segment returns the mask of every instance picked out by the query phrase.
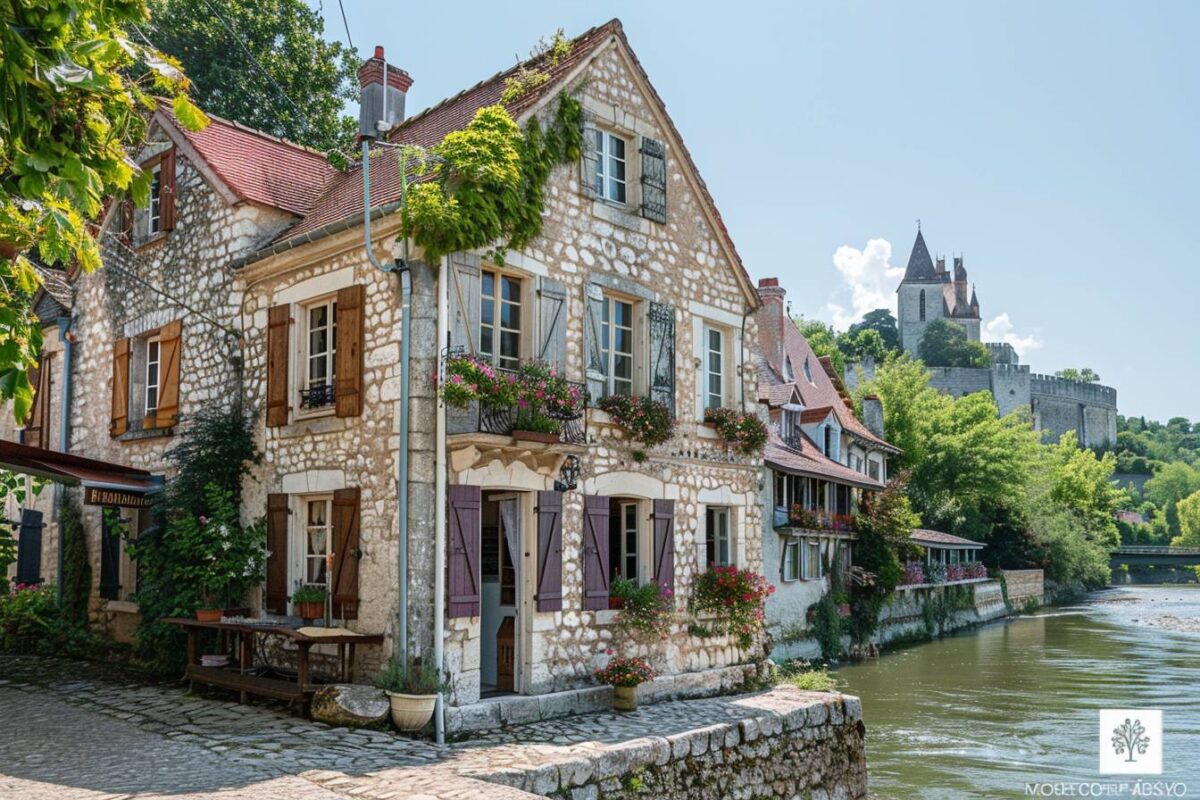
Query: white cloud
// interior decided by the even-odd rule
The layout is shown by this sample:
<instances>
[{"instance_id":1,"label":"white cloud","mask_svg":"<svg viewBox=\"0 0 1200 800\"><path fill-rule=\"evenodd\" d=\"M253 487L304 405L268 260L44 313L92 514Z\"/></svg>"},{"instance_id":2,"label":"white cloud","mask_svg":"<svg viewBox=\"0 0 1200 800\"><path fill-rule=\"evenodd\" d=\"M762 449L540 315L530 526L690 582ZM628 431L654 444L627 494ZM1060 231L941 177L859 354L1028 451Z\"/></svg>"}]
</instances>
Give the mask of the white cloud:
<instances>
[{"instance_id":1,"label":"white cloud","mask_svg":"<svg viewBox=\"0 0 1200 800\"><path fill-rule=\"evenodd\" d=\"M826 306L826 316L838 330L843 330L861 319L865 313L880 308L887 308L896 313L896 288L904 272L904 268L891 265L892 245L886 239L878 238L868 240L865 248L861 250L848 245L839 246L833 256L833 262L845 284L834 295L840 299L849 294L849 304L830 301Z\"/></svg>"},{"instance_id":2,"label":"white cloud","mask_svg":"<svg viewBox=\"0 0 1200 800\"><path fill-rule=\"evenodd\" d=\"M1004 342L1010 344L1022 359L1028 351L1040 349L1043 344L1036 331L1028 335L1023 336L1016 333L1008 313L1002 313L983 325L982 337L985 342Z\"/></svg>"}]
</instances>

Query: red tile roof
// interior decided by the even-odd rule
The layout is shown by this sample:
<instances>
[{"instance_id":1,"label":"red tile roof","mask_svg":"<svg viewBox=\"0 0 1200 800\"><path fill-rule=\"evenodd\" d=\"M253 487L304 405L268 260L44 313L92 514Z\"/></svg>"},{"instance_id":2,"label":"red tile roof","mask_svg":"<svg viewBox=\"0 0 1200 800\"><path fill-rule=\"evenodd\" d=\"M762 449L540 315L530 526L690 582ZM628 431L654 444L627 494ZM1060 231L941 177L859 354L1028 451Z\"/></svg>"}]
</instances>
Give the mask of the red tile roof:
<instances>
[{"instance_id":1,"label":"red tile roof","mask_svg":"<svg viewBox=\"0 0 1200 800\"><path fill-rule=\"evenodd\" d=\"M947 545L965 547L984 547L984 543L979 542L956 536L947 533L925 529L914 529L910 535L910 539L918 543Z\"/></svg>"},{"instance_id":2,"label":"red tile roof","mask_svg":"<svg viewBox=\"0 0 1200 800\"><path fill-rule=\"evenodd\" d=\"M820 406L813 408L807 408L801 412L800 419L802 424L818 423L824 420L834 409L830 406Z\"/></svg>"},{"instance_id":3,"label":"red tile roof","mask_svg":"<svg viewBox=\"0 0 1200 800\"><path fill-rule=\"evenodd\" d=\"M678 150L694 176L717 224L719 236L723 239L744 282L749 302L756 306L759 300L725 224L679 132L629 44L620 21L613 19L574 38L570 53L552 67L545 66L550 79L536 89L504 105L514 119L559 89L566 78L613 36L619 39L662 112L670 134L679 145ZM407 119L390 134L389 139L394 143L414 144L427 148L439 143L447 133L466 127L480 108L499 103L507 79L522 67L538 68L548 56L542 55L499 73ZM299 224L279 235L278 242L306 235L324 226L361 215L363 207L361 169L356 167L332 180L312 209ZM400 198L401 188L397 155L389 152L371 159L371 206L376 207L395 202Z\"/></svg>"},{"instance_id":4,"label":"red tile roof","mask_svg":"<svg viewBox=\"0 0 1200 800\"><path fill-rule=\"evenodd\" d=\"M771 431L764 453L764 460L769 467L791 474L822 478L871 490L883 490L884 484L835 461L825 456L813 442L805 436L800 437L801 450L797 450L784 443L775 431Z\"/></svg>"},{"instance_id":5,"label":"red tile roof","mask_svg":"<svg viewBox=\"0 0 1200 800\"><path fill-rule=\"evenodd\" d=\"M210 116L211 124L201 131L192 132L177 123L168 104L160 104L160 112L185 138L196 150L206 163L239 198L284 210L302 216L310 211L324 189L338 173L328 163L322 153L221 118Z\"/></svg>"}]
</instances>

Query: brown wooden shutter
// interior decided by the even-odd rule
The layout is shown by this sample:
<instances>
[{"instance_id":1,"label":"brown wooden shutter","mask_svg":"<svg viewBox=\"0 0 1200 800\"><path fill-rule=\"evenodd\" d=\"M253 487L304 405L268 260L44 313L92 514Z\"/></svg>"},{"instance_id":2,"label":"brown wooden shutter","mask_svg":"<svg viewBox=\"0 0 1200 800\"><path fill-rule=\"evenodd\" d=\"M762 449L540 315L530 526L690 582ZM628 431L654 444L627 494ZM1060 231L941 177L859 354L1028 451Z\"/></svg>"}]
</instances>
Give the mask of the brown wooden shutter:
<instances>
[{"instance_id":1,"label":"brown wooden shutter","mask_svg":"<svg viewBox=\"0 0 1200 800\"><path fill-rule=\"evenodd\" d=\"M288 531L289 516L290 512L288 495L272 493L267 497L267 547L266 570L266 603L265 608L268 613L283 615L287 613Z\"/></svg>"},{"instance_id":2,"label":"brown wooden shutter","mask_svg":"<svg viewBox=\"0 0 1200 800\"><path fill-rule=\"evenodd\" d=\"M290 305L282 304L270 308L268 314L266 396L266 425L270 427L287 425L289 413L288 362L290 314Z\"/></svg>"},{"instance_id":3,"label":"brown wooden shutter","mask_svg":"<svg viewBox=\"0 0 1200 800\"><path fill-rule=\"evenodd\" d=\"M335 393L336 415L340 417L361 416L363 391L363 359L365 287L361 284L344 288L338 291L336 302L336 339L335 370L336 382Z\"/></svg>"},{"instance_id":4,"label":"brown wooden shutter","mask_svg":"<svg viewBox=\"0 0 1200 800\"><path fill-rule=\"evenodd\" d=\"M162 231L169 231L174 228L176 217L176 186L175 163L175 150L173 148L162 153L160 171L160 225Z\"/></svg>"},{"instance_id":5,"label":"brown wooden shutter","mask_svg":"<svg viewBox=\"0 0 1200 800\"><path fill-rule=\"evenodd\" d=\"M359 563L361 555L360 542L360 489L355 487L335 491L333 498L333 566L332 585L333 616L342 619L356 619L358 615L359 597Z\"/></svg>"},{"instance_id":6,"label":"brown wooden shutter","mask_svg":"<svg viewBox=\"0 0 1200 800\"><path fill-rule=\"evenodd\" d=\"M125 337L114 342L112 373L112 403L110 433L112 437L120 436L128 430L130 340Z\"/></svg>"},{"instance_id":7,"label":"brown wooden shutter","mask_svg":"<svg viewBox=\"0 0 1200 800\"><path fill-rule=\"evenodd\" d=\"M448 564L448 577L449 599L447 614L449 618L478 616L480 612L480 581L481 491L479 486L453 485L449 487L450 520Z\"/></svg>"},{"instance_id":8,"label":"brown wooden shutter","mask_svg":"<svg viewBox=\"0 0 1200 800\"><path fill-rule=\"evenodd\" d=\"M654 555L654 571L655 581L662 587L674 589L674 500L655 499L652 504L653 539Z\"/></svg>"},{"instance_id":9,"label":"brown wooden shutter","mask_svg":"<svg viewBox=\"0 0 1200 800\"><path fill-rule=\"evenodd\" d=\"M135 208L132 200L126 199L121 201L115 213L119 239L127 247L132 247L133 243L133 235Z\"/></svg>"},{"instance_id":10,"label":"brown wooden shutter","mask_svg":"<svg viewBox=\"0 0 1200 800\"><path fill-rule=\"evenodd\" d=\"M609 562L609 527L610 505L608 496L584 496L583 553L584 592L583 605L584 610L600 610L608 608L610 579Z\"/></svg>"},{"instance_id":11,"label":"brown wooden shutter","mask_svg":"<svg viewBox=\"0 0 1200 800\"><path fill-rule=\"evenodd\" d=\"M536 511L538 538L537 584L535 597L538 611L562 611L562 491L539 491L537 495L537 506Z\"/></svg>"},{"instance_id":12,"label":"brown wooden shutter","mask_svg":"<svg viewBox=\"0 0 1200 800\"><path fill-rule=\"evenodd\" d=\"M27 446L49 449L50 391L53 352L42 356L38 366L29 371L29 381L35 393L29 416L23 434L22 442Z\"/></svg>"},{"instance_id":13,"label":"brown wooden shutter","mask_svg":"<svg viewBox=\"0 0 1200 800\"><path fill-rule=\"evenodd\" d=\"M179 411L179 392L182 324L182 320L175 320L162 328L160 332L159 353L160 362L158 404L155 414L154 428L167 428L175 424Z\"/></svg>"}]
</instances>

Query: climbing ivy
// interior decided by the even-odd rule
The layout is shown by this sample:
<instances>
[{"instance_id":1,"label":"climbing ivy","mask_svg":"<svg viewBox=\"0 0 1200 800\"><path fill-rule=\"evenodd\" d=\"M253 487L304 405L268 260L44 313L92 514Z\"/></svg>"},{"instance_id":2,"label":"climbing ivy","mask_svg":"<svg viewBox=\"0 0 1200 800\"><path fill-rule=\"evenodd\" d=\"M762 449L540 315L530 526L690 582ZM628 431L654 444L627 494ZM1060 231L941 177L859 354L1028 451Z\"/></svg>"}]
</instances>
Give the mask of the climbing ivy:
<instances>
[{"instance_id":1,"label":"climbing ivy","mask_svg":"<svg viewBox=\"0 0 1200 800\"><path fill-rule=\"evenodd\" d=\"M412 238L430 262L452 252L492 246L491 256L502 263L507 249L521 249L541 232L545 184L554 167L579 159L582 145L582 108L577 98L563 92L552 119L544 128L535 115L522 131L501 104L481 108L465 128L450 133L427 153L408 147L400 154L402 171L407 171L412 159L420 173L429 161L433 167L407 190L403 211L402 235Z\"/></svg>"}]
</instances>

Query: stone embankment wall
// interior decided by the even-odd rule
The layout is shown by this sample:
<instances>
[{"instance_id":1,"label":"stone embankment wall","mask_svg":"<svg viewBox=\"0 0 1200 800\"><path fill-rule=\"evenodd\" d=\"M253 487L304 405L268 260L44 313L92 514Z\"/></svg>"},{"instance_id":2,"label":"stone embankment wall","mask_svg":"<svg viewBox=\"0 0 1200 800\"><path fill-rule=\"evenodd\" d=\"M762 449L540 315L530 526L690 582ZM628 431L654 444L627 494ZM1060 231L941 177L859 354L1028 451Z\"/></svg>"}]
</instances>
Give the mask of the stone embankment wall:
<instances>
[{"instance_id":1,"label":"stone embankment wall","mask_svg":"<svg viewBox=\"0 0 1200 800\"><path fill-rule=\"evenodd\" d=\"M1044 602L1044 575L1043 570L1037 569L1027 570L1008 570L1002 571L1006 583L1008 599L1011 606L1019 610L1028 600L1033 599L1041 606Z\"/></svg>"},{"instance_id":2,"label":"stone embankment wall","mask_svg":"<svg viewBox=\"0 0 1200 800\"><path fill-rule=\"evenodd\" d=\"M903 586L897 588L892 600L881 612L878 640L879 644L918 637L939 632L944 633L1006 616L1008 612L1004 602L1002 589L998 580L983 580L936 585ZM934 619L935 630L929 631L930 613L925 610L932 602L950 606L945 619ZM968 598L961 598L964 592L970 593ZM955 602L955 595L959 595L959 603Z\"/></svg>"}]
</instances>

